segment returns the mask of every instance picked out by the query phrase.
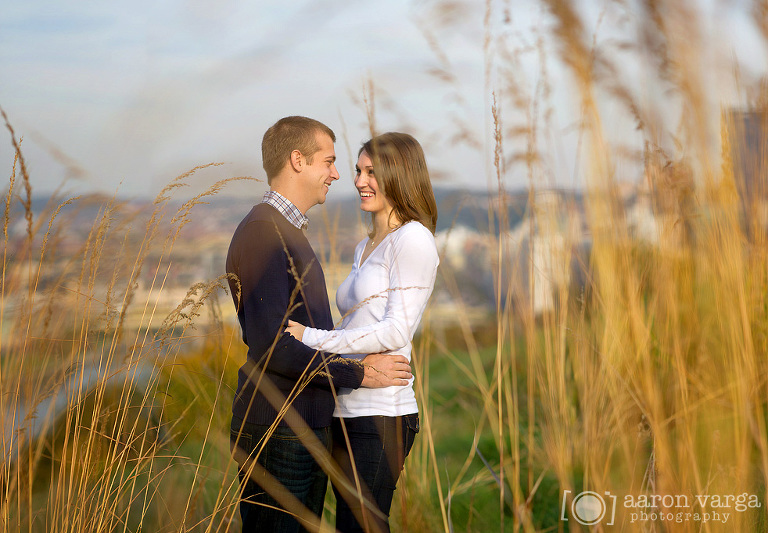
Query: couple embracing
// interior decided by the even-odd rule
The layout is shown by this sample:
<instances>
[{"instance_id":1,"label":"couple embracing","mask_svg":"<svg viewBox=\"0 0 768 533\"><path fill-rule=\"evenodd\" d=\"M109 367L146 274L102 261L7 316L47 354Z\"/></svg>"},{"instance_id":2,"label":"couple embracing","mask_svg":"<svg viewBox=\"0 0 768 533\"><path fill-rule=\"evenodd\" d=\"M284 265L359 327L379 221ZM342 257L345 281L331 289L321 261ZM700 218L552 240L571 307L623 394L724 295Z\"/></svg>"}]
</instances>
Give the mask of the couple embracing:
<instances>
[{"instance_id":1,"label":"couple embracing","mask_svg":"<svg viewBox=\"0 0 768 533\"><path fill-rule=\"evenodd\" d=\"M336 302L343 319L334 330L323 271L303 231L308 223L307 210L324 202L331 184L338 179L333 130L316 120L296 116L283 118L267 130L262 141L263 163L270 189L236 228L227 257L230 285L248 355L238 374L238 384L232 411L231 437L242 493L240 508L244 531L287 532L318 528L327 486L327 472L332 472L332 483L337 502L336 527L339 531L389 531L389 514L396 483L420 426L410 365L412 340L433 288L439 259L434 239L437 211L422 147L410 134L385 132L365 142L359 152L354 181L363 211L370 213L370 232L356 247L351 272L337 290Z\"/></svg>"}]
</instances>

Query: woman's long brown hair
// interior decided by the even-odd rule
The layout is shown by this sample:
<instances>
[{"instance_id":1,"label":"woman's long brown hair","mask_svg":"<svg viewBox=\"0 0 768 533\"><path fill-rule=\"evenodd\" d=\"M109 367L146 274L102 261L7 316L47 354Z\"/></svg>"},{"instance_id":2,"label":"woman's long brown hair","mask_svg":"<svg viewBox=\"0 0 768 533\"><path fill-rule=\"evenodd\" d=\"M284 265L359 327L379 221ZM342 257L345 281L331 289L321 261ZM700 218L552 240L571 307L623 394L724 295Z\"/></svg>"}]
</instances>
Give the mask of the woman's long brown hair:
<instances>
[{"instance_id":1,"label":"woman's long brown hair","mask_svg":"<svg viewBox=\"0 0 768 533\"><path fill-rule=\"evenodd\" d=\"M420 222L434 234L438 215L435 199L423 150L417 140L409 134L397 132L389 132L377 136L364 143L359 153L366 152L373 162L374 172L378 185L393 206L393 212L403 224L413 220Z\"/></svg>"}]
</instances>

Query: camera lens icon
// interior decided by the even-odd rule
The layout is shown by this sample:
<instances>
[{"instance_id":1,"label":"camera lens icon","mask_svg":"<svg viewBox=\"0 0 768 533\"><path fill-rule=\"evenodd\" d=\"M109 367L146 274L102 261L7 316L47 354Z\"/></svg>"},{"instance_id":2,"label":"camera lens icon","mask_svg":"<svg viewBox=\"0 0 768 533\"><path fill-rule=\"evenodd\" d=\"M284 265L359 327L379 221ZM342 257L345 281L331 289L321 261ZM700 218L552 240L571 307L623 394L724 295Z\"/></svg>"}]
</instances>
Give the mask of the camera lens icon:
<instances>
[{"instance_id":1,"label":"camera lens icon","mask_svg":"<svg viewBox=\"0 0 768 533\"><path fill-rule=\"evenodd\" d=\"M615 516L616 496L612 496L610 492L605 492L604 496L592 491L584 491L575 495L572 500L570 506L570 515L580 524L589 526L597 524L603 521L607 516L607 521L606 525L613 525ZM568 520L566 511L567 503L567 497L572 491L565 490L563 496L563 503L561 513L561 520Z\"/></svg>"},{"instance_id":2,"label":"camera lens icon","mask_svg":"<svg viewBox=\"0 0 768 533\"><path fill-rule=\"evenodd\" d=\"M585 491L577 495L574 499L571 506L572 514L577 521L585 525L593 525L599 522L604 518L606 511L606 504L603 498L597 493L590 491Z\"/></svg>"}]
</instances>

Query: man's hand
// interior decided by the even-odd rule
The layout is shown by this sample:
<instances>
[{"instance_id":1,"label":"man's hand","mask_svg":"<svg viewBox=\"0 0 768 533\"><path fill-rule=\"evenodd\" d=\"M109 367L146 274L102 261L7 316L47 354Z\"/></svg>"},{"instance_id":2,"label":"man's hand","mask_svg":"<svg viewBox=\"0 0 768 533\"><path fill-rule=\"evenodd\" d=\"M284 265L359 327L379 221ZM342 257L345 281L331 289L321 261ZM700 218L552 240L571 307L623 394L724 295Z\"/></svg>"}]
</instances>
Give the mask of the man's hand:
<instances>
[{"instance_id":1,"label":"man's hand","mask_svg":"<svg viewBox=\"0 0 768 533\"><path fill-rule=\"evenodd\" d=\"M406 357L396 354L370 354L364 358L362 362L364 366L364 377L361 384L362 387L373 388L379 388L391 386L403 386L408 385L408 381L412 376L410 365Z\"/></svg>"}]
</instances>

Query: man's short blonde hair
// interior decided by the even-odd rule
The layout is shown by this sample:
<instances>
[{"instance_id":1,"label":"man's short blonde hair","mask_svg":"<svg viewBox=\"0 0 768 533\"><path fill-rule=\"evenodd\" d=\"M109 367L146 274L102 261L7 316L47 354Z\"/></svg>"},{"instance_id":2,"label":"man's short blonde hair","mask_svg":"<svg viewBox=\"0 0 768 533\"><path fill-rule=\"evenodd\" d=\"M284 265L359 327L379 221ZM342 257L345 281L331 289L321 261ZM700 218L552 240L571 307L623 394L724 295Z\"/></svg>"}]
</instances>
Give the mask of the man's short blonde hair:
<instances>
[{"instance_id":1,"label":"man's short blonde hair","mask_svg":"<svg viewBox=\"0 0 768 533\"><path fill-rule=\"evenodd\" d=\"M279 120L265 132L262 142L262 154L263 166L269 183L280 173L289 160L293 150L298 150L306 159L311 165L313 156L319 149L317 138L318 133L327 134L335 144L336 138L334 132L327 126L316 120L301 116L289 116Z\"/></svg>"}]
</instances>

